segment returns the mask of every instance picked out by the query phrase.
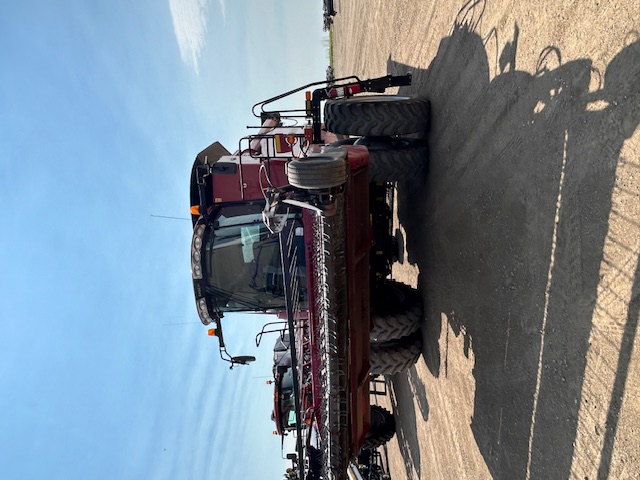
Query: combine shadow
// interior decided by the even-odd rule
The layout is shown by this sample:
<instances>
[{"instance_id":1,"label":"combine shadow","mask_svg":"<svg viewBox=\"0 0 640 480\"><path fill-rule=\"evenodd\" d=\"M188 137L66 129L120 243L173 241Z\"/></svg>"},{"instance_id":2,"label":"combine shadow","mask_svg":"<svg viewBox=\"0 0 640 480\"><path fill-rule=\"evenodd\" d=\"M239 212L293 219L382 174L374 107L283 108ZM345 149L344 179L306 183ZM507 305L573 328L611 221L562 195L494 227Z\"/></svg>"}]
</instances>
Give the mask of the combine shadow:
<instances>
[{"instance_id":1,"label":"combine shadow","mask_svg":"<svg viewBox=\"0 0 640 480\"><path fill-rule=\"evenodd\" d=\"M616 170L623 142L633 134L640 120L640 42L636 40L620 50L603 73L596 71L587 57L563 63L560 50L551 46L541 53L536 73L517 70L515 64L519 27L514 25L513 38L491 64L487 55L488 41L475 32L483 2L474 2L461 12L448 37L442 39L436 56L426 70L388 61L389 73L414 72L414 83L400 92L404 94L423 94L432 100L431 156L429 177L425 183L400 185L398 196L399 218L407 233L406 245L409 261L418 265L425 302L425 362L436 377L442 370L438 343L441 313L457 320L473 340L476 389L471 430L493 478L551 478L569 478L587 355ZM613 394L619 399L624 389L637 322L639 280L637 274L634 285L636 317L627 319L628 342L623 342ZM609 415L599 476L608 476L619 409L613 401ZM418 442L407 432L399 432L406 459L419 460ZM409 379L395 379L396 390L407 391ZM409 406L398 405L406 416ZM491 81L490 71L498 73Z\"/></svg>"},{"instance_id":2,"label":"combine shadow","mask_svg":"<svg viewBox=\"0 0 640 480\"><path fill-rule=\"evenodd\" d=\"M394 414L402 416L403 420L401 424L398 424L396 433L400 450L401 451L407 478L412 478L414 470L418 478L422 478L421 467L421 457L417 433L417 424L416 411L414 407L414 399L417 399L422 422L428 421L429 409L425 386L413 367L407 375L401 374L392 376L389 383L390 396Z\"/></svg>"}]
</instances>

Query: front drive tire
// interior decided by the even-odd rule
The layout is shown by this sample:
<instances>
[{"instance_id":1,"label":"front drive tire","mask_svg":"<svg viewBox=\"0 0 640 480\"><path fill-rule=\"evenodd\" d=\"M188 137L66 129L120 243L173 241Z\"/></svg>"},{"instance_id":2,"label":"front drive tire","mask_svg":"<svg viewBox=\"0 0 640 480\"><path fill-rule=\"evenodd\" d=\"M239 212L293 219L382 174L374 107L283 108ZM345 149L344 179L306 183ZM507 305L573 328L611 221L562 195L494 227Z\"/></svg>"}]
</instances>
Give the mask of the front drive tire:
<instances>
[{"instance_id":1,"label":"front drive tire","mask_svg":"<svg viewBox=\"0 0 640 480\"><path fill-rule=\"evenodd\" d=\"M374 295L378 301L374 301L371 319L372 327L370 338L372 345L399 339L409 335L416 331L419 327L423 312L422 303L419 292L415 289L399 282L389 281Z\"/></svg>"},{"instance_id":2,"label":"front drive tire","mask_svg":"<svg viewBox=\"0 0 640 480\"><path fill-rule=\"evenodd\" d=\"M372 344L370 359L372 375L391 375L406 371L416 363L422 352L422 340L419 330L412 335L396 340L379 344Z\"/></svg>"},{"instance_id":3,"label":"front drive tire","mask_svg":"<svg viewBox=\"0 0 640 480\"><path fill-rule=\"evenodd\" d=\"M368 96L357 96L337 100L327 101L324 110L325 127L330 132L337 134L359 136L390 136L429 132L430 102L424 98L418 98L396 95L370 95Z\"/></svg>"}]
</instances>

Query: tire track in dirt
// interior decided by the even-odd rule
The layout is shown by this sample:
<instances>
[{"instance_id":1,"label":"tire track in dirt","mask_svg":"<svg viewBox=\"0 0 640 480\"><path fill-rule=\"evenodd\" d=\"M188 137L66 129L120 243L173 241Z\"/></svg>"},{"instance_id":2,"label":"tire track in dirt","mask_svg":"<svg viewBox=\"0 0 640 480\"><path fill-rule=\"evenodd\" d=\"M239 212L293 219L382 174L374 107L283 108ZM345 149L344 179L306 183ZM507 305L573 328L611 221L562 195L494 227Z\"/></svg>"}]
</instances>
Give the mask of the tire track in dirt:
<instances>
[{"instance_id":1,"label":"tire track in dirt","mask_svg":"<svg viewBox=\"0 0 640 480\"><path fill-rule=\"evenodd\" d=\"M638 335L640 206L640 82L640 12L629 2L514 2L503 0L456 2L338 0L335 22L335 75L355 74L364 77L413 71L415 83L401 92L428 96L432 100L433 122L430 138L430 175L426 183L398 185L398 217L405 241L405 261L394 270L397 278L420 287L425 303L423 359L405 377L392 377L393 402L398 418L399 436L388 446L394 478L620 478L640 478L640 424ZM567 159L561 206L554 238L557 194L563 155ZM546 288L552 249L556 258L551 283Z\"/></svg>"}]
</instances>

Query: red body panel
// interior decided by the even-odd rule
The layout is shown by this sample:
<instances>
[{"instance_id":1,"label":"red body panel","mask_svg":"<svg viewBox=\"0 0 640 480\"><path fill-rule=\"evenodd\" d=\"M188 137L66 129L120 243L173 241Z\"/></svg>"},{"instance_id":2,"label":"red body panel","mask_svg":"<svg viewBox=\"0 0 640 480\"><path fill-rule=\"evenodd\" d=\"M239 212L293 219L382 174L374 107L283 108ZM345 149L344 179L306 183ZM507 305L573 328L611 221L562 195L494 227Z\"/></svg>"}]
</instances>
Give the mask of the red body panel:
<instances>
[{"instance_id":1,"label":"red body panel","mask_svg":"<svg viewBox=\"0 0 640 480\"><path fill-rule=\"evenodd\" d=\"M370 325L369 252L373 240L370 226L369 207L368 153L364 146L347 146L348 157L351 170L350 183L347 193L347 260L350 333L349 344L350 362L349 378L350 384L350 408L351 412L350 451L354 454L358 452L370 427L370 391L369 384L370 362Z\"/></svg>"},{"instance_id":2,"label":"red body panel","mask_svg":"<svg viewBox=\"0 0 640 480\"><path fill-rule=\"evenodd\" d=\"M215 203L230 202L235 202L245 200L256 200L263 199L263 195L260 184L262 180L262 185L265 189L269 183L264 172L260 172L260 163L255 159L249 157L242 160L238 167L238 173L233 175L213 175L213 191ZM264 162L266 170L269 174L269 179L274 186L278 187L287 186L288 180L285 171L286 158L274 158ZM244 183L244 199L243 197L242 186Z\"/></svg>"}]
</instances>

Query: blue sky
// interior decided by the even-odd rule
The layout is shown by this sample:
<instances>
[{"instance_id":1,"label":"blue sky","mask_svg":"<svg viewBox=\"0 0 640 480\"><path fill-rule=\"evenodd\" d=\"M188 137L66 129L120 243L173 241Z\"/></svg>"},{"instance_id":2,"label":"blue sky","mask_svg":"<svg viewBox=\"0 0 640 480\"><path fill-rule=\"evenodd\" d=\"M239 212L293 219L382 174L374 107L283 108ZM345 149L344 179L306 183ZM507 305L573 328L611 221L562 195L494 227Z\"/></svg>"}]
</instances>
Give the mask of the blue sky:
<instances>
[{"instance_id":1,"label":"blue sky","mask_svg":"<svg viewBox=\"0 0 640 480\"><path fill-rule=\"evenodd\" d=\"M269 418L273 392L262 377L270 375L271 339L258 351L251 343L265 318L241 315L225 323L225 336L232 354L258 355L258 364L229 371L218 355L217 340L208 337L196 314L191 288L189 266L190 222L152 218L151 214L187 217L188 211L188 179L194 156L216 139L233 151L251 120L250 106L260 100L322 77L328 61L323 41L321 0L240 0L36 1L4 2L0 25L0 252L0 315L3 333L0 337L0 478L6 479L141 479L280 478L283 470L278 439Z\"/></svg>"}]
</instances>

